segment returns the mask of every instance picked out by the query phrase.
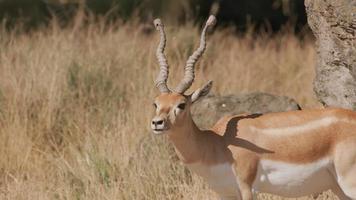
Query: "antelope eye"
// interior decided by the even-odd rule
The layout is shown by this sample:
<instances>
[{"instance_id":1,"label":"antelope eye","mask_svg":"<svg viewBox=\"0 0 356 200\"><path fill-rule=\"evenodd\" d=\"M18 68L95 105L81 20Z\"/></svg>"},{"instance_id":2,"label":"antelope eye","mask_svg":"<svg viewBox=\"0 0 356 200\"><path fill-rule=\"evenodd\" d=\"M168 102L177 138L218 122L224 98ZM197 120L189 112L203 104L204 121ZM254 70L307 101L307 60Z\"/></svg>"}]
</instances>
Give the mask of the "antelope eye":
<instances>
[{"instance_id":1,"label":"antelope eye","mask_svg":"<svg viewBox=\"0 0 356 200\"><path fill-rule=\"evenodd\" d=\"M157 104L155 103L153 103L154 108L157 109Z\"/></svg>"},{"instance_id":2,"label":"antelope eye","mask_svg":"<svg viewBox=\"0 0 356 200\"><path fill-rule=\"evenodd\" d=\"M177 107L182 110L184 110L186 106L186 103L182 103L177 106Z\"/></svg>"}]
</instances>

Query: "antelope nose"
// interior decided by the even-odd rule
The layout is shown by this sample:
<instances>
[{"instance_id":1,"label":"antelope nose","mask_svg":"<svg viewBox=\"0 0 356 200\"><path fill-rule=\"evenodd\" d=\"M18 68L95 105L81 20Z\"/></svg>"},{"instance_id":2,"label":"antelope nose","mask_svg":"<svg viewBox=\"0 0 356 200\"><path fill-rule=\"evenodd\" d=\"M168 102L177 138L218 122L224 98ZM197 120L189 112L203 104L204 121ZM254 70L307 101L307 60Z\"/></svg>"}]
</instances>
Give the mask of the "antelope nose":
<instances>
[{"instance_id":1,"label":"antelope nose","mask_svg":"<svg viewBox=\"0 0 356 200\"><path fill-rule=\"evenodd\" d=\"M160 130L164 130L166 128L165 125L166 125L165 120L163 117L158 117L160 116L153 118L151 122L151 128L156 131Z\"/></svg>"},{"instance_id":2,"label":"antelope nose","mask_svg":"<svg viewBox=\"0 0 356 200\"><path fill-rule=\"evenodd\" d=\"M160 119L158 120L154 120L156 119L152 120L152 125L159 126L157 125L162 125L164 121Z\"/></svg>"}]
</instances>

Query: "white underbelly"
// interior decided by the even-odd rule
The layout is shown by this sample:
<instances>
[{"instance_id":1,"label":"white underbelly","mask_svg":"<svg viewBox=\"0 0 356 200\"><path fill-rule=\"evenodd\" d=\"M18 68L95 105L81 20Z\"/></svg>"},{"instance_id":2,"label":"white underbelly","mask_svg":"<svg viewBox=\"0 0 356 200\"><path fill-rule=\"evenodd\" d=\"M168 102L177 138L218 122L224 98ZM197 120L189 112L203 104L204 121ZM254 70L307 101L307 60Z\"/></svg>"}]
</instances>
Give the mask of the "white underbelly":
<instances>
[{"instance_id":1,"label":"white underbelly","mask_svg":"<svg viewBox=\"0 0 356 200\"><path fill-rule=\"evenodd\" d=\"M332 162L328 159L323 159L313 163L307 164L290 164L282 162L267 160L261 160L259 164L258 170L253 186L254 190L258 192L270 193L286 197L296 197L314 194L330 189L334 185L337 183L332 173L333 169Z\"/></svg>"}]
</instances>

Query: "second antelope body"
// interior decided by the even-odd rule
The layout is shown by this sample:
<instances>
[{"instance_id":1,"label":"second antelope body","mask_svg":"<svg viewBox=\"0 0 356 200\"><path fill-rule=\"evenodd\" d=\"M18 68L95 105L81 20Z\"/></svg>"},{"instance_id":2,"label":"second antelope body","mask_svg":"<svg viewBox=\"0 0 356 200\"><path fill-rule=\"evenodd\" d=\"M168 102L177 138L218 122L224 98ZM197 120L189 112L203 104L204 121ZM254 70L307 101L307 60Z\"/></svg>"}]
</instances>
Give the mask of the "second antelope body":
<instances>
[{"instance_id":1,"label":"second antelope body","mask_svg":"<svg viewBox=\"0 0 356 200\"><path fill-rule=\"evenodd\" d=\"M212 81L189 95L183 94L191 85L194 79L194 65L205 50L205 36L207 28L215 24L215 18L211 16L202 32L200 46L187 61L184 78L175 90L170 90L166 83L168 76L168 64L163 53L166 41L163 26L160 20L155 21L156 28L161 32L161 39L157 52L157 56L160 66L160 72L156 82L157 87L161 93L155 100L156 114L151 123L152 130L156 134L166 134L173 144L180 159L190 170L203 177L214 191L223 199L254 199L256 192L264 192L287 197L296 197L317 194L330 189L341 199L356 199L356 112L342 109L321 109L285 112L280 113L243 115L226 117L219 120L211 130L200 130L195 124L191 116L190 107L200 98L208 94L212 85Z\"/></svg>"}]
</instances>

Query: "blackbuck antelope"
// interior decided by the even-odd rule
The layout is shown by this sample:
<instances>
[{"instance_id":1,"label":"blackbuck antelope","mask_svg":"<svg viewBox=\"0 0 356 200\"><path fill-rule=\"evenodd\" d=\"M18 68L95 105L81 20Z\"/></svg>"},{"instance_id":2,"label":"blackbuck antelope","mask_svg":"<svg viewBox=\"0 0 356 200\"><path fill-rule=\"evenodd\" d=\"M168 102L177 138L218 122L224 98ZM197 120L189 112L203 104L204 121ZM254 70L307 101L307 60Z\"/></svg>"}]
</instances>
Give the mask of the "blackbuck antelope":
<instances>
[{"instance_id":1,"label":"blackbuck antelope","mask_svg":"<svg viewBox=\"0 0 356 200\"><path fill-rule=\"evenodd\" d=\"M159 19L154 20L155 27L160 33L160 42L156 54L161 69L155 84L161 94L156 98L154 103L156 114L151 123L151 128L155 134L166 134L174 146L179 158L190 170L203 177L214 191L223 199L238 199L249 200L255 197L256 192L262 192L274 194L286 197L297 197L307 195L317 194L330 189L341 199L356 199L356 113L348 110L340 109L318 109L265 114L254 114L225 117L219 120L211 130L200 130L193 121L189 108L200 98L208 94L212 86L211 81L188 96L184 92L191 86L194 79L194 65L203 53L206 47L206 41L205 37L208 27L215 24L215 17L211 16L202 30L200 46L187 61L185 68L184 77L175 90L171 90L167 87L168 65L164 53L166 39L163 24Z\"/></svg>"}]
</instances>

